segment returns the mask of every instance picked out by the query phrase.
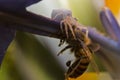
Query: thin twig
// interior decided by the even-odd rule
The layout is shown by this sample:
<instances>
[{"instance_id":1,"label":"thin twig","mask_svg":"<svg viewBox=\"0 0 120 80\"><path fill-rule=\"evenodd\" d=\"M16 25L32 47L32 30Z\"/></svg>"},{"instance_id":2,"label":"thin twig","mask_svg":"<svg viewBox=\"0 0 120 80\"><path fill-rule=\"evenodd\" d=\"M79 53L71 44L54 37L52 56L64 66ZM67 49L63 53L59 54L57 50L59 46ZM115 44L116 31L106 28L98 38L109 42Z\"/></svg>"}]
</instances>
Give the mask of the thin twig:
<instances>
[{"instance_id":1,"label":"thin twig","mask_svg":"<svg viewBox=\"0 0 120 80\"><path fill-rule=\"evenodd\" d=\"M104 9L100 12L101 23L102 22L105 29L108 34L112 39L117 40L120 44L120 27L117 21L110 10L109 9L105 7L106 8L102 8Z\"/></svg>"},{"instance_id":2,"label":"thin twig","mask_svg":"<svg viewBox=\"0 0 120 80\"><path fill-rule=\"evenodd\" d=\"M34 14L29 12L27 12L20 14L15 15L14 13L14 15L9 13L1 12L0 13L0 22L2 22L6 24L11 25L7 28L11 27L9 28L14 28L14 29L23 31L32 33L44 36L54 37L55 38L59 38L60 32L61 34L60 29L60 22L52 20L52 19L39 15ZM118 52L116 53L120 52L119 46L117 42L100 34L100 33L97 32L99 31L92 29L94 28L89 27L88 29L90 38L92 39L103 46L107 48L112 49L112 50Z\"/></svg>"},{"instance_id":3,"label":"thin twig","mask_svg":"<svg viewBox=\"0 0 120 80\"><path fill-rule=\"evenodd\" d=\"M3 23L4 23L11 26L8 26L8 28L14 28L14 29L23 31L32 33L40 35L47 36L57 37L58 35L59 28L60 24L59 26L60 23L53 20L49 18L43 17L45 16L37 15L29 12L21 13L23 14L19 14L15 15L17 14L13 14L2 12L0 12L0 22Z\"/></svg>"},{"instance_id":4,"label":"thin twig","mask_svg":"<svg viewBox=\"0 0 120 80\"><path fill-rule=\"evenodd\" d=\"M109 50L114 52L115 53L119 53L120 51L120 46L117 41L111 39L111 38L103 36L103 35L99 33L96 29L90 28L89 29L89 37L94 41L101 45L103 47Z\"/></svg>"}]
</instances>

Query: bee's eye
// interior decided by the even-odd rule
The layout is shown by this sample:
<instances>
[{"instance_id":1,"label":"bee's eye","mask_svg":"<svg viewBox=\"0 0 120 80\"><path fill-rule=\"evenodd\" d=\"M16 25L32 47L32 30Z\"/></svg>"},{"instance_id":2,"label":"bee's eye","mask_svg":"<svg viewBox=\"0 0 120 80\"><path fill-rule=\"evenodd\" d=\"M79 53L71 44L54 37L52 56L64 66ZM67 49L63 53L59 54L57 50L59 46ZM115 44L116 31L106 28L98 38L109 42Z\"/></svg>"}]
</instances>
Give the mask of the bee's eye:
<instances>
[{"instance_id":1,"label":"bee's eye","mask_svg":"<svg viewBox=\"0 0 120 80\"><path fill-rule=\"evenodd\" d=\"M66 66L69 67L71 64L71 60L70 60L66 62Z\"/></svg>"}]
</instances>

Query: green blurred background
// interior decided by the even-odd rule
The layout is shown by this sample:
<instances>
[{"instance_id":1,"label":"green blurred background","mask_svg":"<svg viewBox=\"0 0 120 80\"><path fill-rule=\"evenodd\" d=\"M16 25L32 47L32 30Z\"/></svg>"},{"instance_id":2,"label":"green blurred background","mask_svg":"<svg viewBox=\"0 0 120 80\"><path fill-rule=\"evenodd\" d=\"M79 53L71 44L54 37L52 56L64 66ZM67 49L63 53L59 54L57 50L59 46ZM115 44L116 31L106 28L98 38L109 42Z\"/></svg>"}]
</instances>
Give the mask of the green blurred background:
<instances>
[{"instance_id":1,"label":"green blurred background","mask_svg":"<svg viewBox=\"0 0 120 80\"><path fill-rule=\"evenodd\" d=\"M0 78L0 80L64 80L64 73L66 69L65 62L68 60L66 59L69 55L70 54L66 54L58 57L57 54L57 52L59 52L61 48L58 47L59 40L42 36L38 35L34 35L29 33L21 32L17 31L15 39L12 42L7 51L1 67ZM27 8L27 10L33 12L37 14L40 14L45 16L50 17L52 10L58 8L65 8L69 9L73 12L73 16L77 18L81 24L88 26L92 26L98 28L98 30L103 31L102 27L101 29L101 24L99 18L98 11L97 11L95 6L91 0L44 0ZM97 60L100 70L104 70L99 60ZM92 71L92 67L88 70ZM69 50L68 52L65 53L69 53Z\"/></svg>"}]
</instances>

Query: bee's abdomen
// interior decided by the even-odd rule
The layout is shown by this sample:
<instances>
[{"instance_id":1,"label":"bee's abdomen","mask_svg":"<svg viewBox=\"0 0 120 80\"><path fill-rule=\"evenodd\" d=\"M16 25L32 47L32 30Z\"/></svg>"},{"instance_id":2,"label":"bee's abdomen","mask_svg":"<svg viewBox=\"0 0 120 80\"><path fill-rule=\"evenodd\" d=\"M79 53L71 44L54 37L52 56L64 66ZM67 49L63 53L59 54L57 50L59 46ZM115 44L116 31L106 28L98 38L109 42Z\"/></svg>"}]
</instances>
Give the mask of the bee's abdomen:
<instances>
[{"instance_id":1,"label":"bee's abdomen","mask_svg":"<svg viewBox=\"0 0 120 80\"><path fill-rule=\"evenodd\" d=\"M80 58L75 61L69 68L67 72L67 75L71 78L76 78L81 75L85 72L90 62L91 61L87 58L89 57L82 57L84 58Z\"/></svg>"}]
</instances>

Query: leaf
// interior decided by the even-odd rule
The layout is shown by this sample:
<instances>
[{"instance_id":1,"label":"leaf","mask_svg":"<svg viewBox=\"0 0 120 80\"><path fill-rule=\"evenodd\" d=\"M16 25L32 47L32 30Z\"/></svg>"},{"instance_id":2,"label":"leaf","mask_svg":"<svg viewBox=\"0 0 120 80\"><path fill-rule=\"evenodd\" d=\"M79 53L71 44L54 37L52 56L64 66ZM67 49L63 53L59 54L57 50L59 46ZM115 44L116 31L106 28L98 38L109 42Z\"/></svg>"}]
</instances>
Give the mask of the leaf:
<instances>
[{"instance_id":1,"label":"leaf","mask_svg":"<svg viewBox=\"0 0 120 80\"><path fill-rule=\"evenodd\" d=\"M0 66L1 64L5 54L5 52L9 45L13 39L15 35L15 30L4 27L6 25L1 25L0 28Z\"/></svg>"}]
</instances>

